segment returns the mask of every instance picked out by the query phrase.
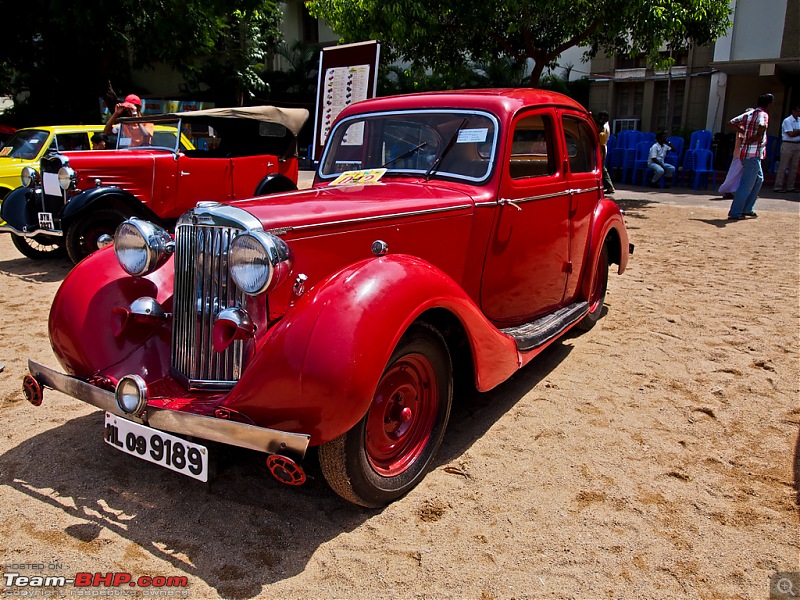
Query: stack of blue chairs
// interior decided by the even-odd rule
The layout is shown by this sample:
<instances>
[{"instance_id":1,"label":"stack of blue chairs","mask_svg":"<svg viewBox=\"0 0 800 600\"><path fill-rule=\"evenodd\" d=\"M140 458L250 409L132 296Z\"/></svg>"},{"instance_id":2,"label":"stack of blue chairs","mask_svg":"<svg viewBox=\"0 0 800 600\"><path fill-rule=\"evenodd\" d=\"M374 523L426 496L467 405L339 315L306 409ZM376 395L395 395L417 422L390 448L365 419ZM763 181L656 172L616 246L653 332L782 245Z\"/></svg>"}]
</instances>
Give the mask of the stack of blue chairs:
<instances>
[{"instance_id":1,"label":"stack of blue chairs","mask_svg":"<svg viewBox=\"0 0 800 600\"><path fill-rule=\"evenodd\" d=\"M632 184L634 167L636 157L636 145L642 141L643 133L635 130L629 130L625 138L625 148L622 165L622 176L621 181L626 183L631 182Z\"/></svg>"},{"instance_id":2,"label":"stack of blue chairs","mask_svg":"<svg viewBox=\"0 0 800 600\"><path fill-rule=\"evenodd\" d=\"M683 157L682 172L684 180L684 184L688 186L690 182L690 173L694 174L695 169L694 152L701 149L706 150L710 150L713 135L711 131L707 130L696 130L691 135L689 145ZM713 153L712 155L712 165L713 163Z\"/></svg>"},{"instance_id":3,"label":"stack of blue chairs","mask_svg":"<svg viewBox=\"0 0 800 600\"><path fill-rule=\"evenodd\" d=\"M672 136L667 139L676 149L673 153L672 149L667 153L666 162L672 165L676 170L676 175L679 168L685 142L683 137L679 136Z\"/></svg>"},{"instance_id":4,"label":"stack of blue chairs","mask_svg":"<svg viewBox=\"0 0 800 600\"><path fill-rule=\"evenodd\" d=\"M648 179L648 163L649 151L652 146L652 143L648 141L640 141L636 147L636 156L634 165L633 178L632 184L636 185L639 178L639 174L641 173L641 185L645 185Z\"/></svg>"}]
</instances>

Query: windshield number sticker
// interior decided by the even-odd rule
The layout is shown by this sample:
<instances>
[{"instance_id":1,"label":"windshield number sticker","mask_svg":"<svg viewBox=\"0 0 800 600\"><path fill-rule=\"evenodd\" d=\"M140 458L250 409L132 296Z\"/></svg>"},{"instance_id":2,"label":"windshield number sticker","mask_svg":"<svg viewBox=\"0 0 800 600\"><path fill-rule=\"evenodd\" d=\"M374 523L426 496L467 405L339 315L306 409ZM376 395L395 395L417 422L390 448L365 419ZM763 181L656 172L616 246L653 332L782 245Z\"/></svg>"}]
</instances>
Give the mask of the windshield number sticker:
<instances>
[{"instance_id":1,"label":"windshield number sticker","mask_svg":"<svg viewBox=\"0 0 800 600\"><path fill-rule=\"evenodd\" d=\"M371 169L352 171L345 171L329 184L330 186L351 185L361 185L376 184L386 172L387 168L380 168L378 169Z\"/></svg>"},{"instance_id":2,"label":"windshield number sticker","mask_svg":"<svg viewBox=\"0 0 800 600\"><path fill-rule=\"evenodd\" d=\"M481 143L487 141L488 128L477 128L473 129L466 129L460 130L458 134L457 143Z\"/></svg>"},{"instance_id":3,"label":"windshield number sticker","mask_svg":"<svg viewBox=\"0 0 800 600\"><path fill-rule=\"evenodd\" d=\"M12 149L12 146L7 146L1 149L0 150L0 156L5 156L9 155Z\"/></svg>"}]
</instances>

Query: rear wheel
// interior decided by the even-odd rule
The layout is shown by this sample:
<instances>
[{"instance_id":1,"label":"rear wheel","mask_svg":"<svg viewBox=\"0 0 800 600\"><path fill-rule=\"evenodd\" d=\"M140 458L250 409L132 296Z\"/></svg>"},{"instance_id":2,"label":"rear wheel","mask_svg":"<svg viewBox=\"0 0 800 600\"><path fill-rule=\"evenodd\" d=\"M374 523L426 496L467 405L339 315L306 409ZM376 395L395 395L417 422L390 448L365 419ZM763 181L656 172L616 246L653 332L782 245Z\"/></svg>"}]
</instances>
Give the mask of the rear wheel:
<instances>
[{"instance_id":1,"label":"rear wheel","mask_svg":"<svg viewBox=\"0 0 800 600\"><path fill-rule=\"evenodd\" d=\"M118 225L128 218L124 214L114 209L107 208L93 211L73 222L66 231L66 249L71 260L76 264L85 257L99 249L98 242L103 235L113 236Z\"/></svg>"},{"instance_id":2,"label":"rear wheel","mask_svg":"<svg viewBox=\"0 0 800 600\"><path fill-rule=\"evenodd\" d=\"M32 259L37 260L52 258L60 258L64 256L64 249L63 242L45 235L38 235L34 237L25 237L12 234L12 242L17 249L25 256Z\"/></svg>"},{"instance_id":3,"label":"rear wheel","mask_svg":"<svg viewBox=\"0 0 800 600\"><path fill-rule=\"evenodd\" d=\"M365 507L380 507L404 495L420 482L430 467L433 456L441 443L449 416L452 399L452 377L450 356L442 336L429 325L417 324L408 330L392 355L378 384L366 415L349 432L319 447L319 458L322 471L331 488L343 498Z\"/></svg>"},{"instance_id":4,"label":"rear wheel","mask_svg":"<svg viewBox=\"0 0 800 600\"><path fill-rule=\"evenodd\" d=\"M586 331L592 328L600 318L607 289L609 264L609 253L607 244L604 244L595 268L594 280L590 294L588 299L590 310L576 326L579 329Z\"/></svg>"}]
</instances>

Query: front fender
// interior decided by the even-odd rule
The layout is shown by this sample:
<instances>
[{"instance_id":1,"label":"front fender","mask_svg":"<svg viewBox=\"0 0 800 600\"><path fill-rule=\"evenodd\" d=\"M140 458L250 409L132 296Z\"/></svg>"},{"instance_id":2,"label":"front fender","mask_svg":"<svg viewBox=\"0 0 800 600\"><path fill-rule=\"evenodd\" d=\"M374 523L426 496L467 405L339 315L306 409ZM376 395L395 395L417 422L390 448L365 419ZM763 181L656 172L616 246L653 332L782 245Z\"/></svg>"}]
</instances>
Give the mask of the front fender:
<instances>
[{"instance_id":1,"label":"front fender","mask_svg":"<svg viewBox=\"0 0 800 600\"><path fill-rule=\"evenodd\" d=\"M128 191L116 187L106 186L101 186L82 191L71 198L64 208L62 219L65 228L76 218L82 215L87 211L103 207L113 208L129 216L136 216L162 225L162 221L155 213Z\"/></svg>"},{"instance_id":2,"label":"front fender","mask_svg":"<svg viewBox=\"0 0 800 600\"><path fill-rule=\"evenodd\" d=\"M27 214L27 205L29 201L37 192L31 188L19 187L10 192L2 201L0 208L0 220L6 221L7 225L19 231L23 231L28 225L38 225L38 222L30 223Z\"/></svg>"},{"instance_id":3,"label":"front fender","mask_svg":"<svg viewBox=\"0 0 800 600\"><path fill-rule=\"evenodd\" d=\"M437 308L449 311L463 324L471 347L478 389L490 389L506 379L519 368L520 360L513 340L493 327L459 285L440 270L418 258L405 255L392 255L356 263L317 285L301 298L259 344L255 357L226 401L226 405L249 416L256 422L282 430L310 433L313 446L334 439L354 426L366 413L380 378L395 347L406 329L427 310Z\"/></svg>"}]
</instances>

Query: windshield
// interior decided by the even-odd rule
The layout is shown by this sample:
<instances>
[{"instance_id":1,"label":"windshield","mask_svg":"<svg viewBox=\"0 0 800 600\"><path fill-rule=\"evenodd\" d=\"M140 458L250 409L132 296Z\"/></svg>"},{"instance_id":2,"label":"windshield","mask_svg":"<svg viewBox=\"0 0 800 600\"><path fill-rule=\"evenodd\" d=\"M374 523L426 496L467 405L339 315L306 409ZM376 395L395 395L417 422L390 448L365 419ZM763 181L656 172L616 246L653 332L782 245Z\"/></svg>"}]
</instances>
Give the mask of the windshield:
<instances>
[{"instance_id":1,"label":"windshield","mask_svg":"<svg viewBox=\"0 0 800 600\"><path fill-rule=\"evenodd\" d=\"M0 156L29 160L35 159L41 152L50 136L50 131L29 129L18 131L11 136L0 151Z\"/></svg>"},{"instance_id":2,"label":"windshield","mask_svg":"<svg viewBox=\"0 0 800 600\"><path fill-rule=\"evenodd\" d=\"M497 140L497 126L495 118L487 113L453 110L419 110L354 116L339 123L329 138L320 168L320 178L333 178L346 171L386 168L387 173L425 175L439 161L431 176L457 178L476 182L486 179L490 174L495 160Z\"/></svg>"},{"instance_id":3,"label":"windshield","mask_svg":"<svg viewBox=\"0 0 800 600\"><path fill-rule=\"evenodd\" d=\"M155 126L151 123L123 123L114 129L117 136L117 149L150 148L162 149L176 152L178 147L178 134L180 122L176 121Z\"/></svg>"}]
</instances>

